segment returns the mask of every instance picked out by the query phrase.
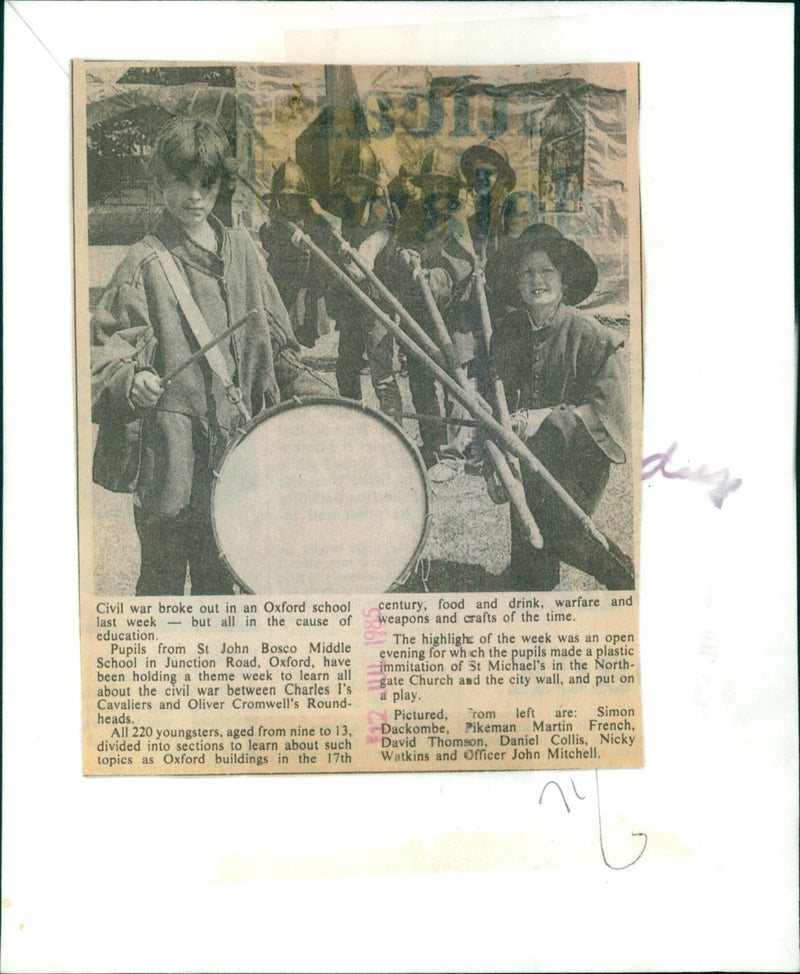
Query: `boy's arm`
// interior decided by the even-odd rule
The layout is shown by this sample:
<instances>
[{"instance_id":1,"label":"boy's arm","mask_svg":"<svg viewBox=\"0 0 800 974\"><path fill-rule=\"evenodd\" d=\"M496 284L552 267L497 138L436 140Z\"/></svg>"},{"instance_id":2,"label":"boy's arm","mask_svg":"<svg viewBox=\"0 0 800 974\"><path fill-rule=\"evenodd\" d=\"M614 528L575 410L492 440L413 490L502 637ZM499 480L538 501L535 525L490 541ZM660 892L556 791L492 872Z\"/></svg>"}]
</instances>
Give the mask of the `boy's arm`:
<instances>
[{"instance_id":1,"label":"boy's arm","mask_svg":"<svg viewBox=\"0 0 800 974\"><path fill-rule=\"evenodd\" d=\"M621 338L614 337L605 344L603 351L604 360L594 370L581 402L575 404L574 410L599 448L615 463L625 462L630 443L630 419L628 413L627 378L621 349L624 343Z\"/></svg>"},{"instance_id":2,"label":"boy's arm","mask_svg":"<svg viewBox=\"0 0 800 974\"><path fill-rule=\"evenodd\" d=\"M152 366L156 343L139 269L132 276L123 262L95 311L91 324L92 347L91 351L92 417L95 422L113 420L124 423L136 419L138 414L129 397L135 374Z\"/></svg>"}]
</instances>

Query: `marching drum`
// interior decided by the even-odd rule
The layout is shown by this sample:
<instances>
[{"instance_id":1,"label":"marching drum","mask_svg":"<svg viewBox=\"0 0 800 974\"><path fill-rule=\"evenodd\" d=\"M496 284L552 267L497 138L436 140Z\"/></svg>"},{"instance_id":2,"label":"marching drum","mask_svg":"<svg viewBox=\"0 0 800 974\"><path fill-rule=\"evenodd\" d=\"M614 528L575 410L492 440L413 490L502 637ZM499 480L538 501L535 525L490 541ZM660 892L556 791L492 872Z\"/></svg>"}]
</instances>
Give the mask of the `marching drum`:
<instances>
[{"instance_id":1,"label":"marching drum","mask_svg":"<svg viewBox=\"0 0 800 974\"><path fill-rule=\"evenodd\" d=\"M254 418L228 448L213 486L210 513L220 554L242 591L261 594L367 593L387 591L405 581L421 554L429 528L430 495L426 471L417 449L391 419L373 409L347 399L311 398L286 402Z\"/></svg>"}]
</instances>

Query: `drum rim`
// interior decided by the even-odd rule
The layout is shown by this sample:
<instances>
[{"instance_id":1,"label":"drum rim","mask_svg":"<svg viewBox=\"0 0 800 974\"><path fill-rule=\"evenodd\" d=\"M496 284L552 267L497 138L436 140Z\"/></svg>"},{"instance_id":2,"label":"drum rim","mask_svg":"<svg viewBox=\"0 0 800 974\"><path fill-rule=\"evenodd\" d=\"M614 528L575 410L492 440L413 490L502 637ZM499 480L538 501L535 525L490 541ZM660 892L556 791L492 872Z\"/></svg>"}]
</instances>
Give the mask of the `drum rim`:
<instances>
[{"instance_id":1,"label":"drum rim","mask_svg":"<svg viewBox=\"0 0 800 974\"><path fill-rule=\"evenodd\" d=\"M423 481L425 510L422 534L414 551L406 566L387 591L394 591L407 580L418 563L429 536L432 514L432 494L427 470L419 449L406 432L391 416L363 402L342 397L312 395L301 397L296 396L259 413L238 429L225 450L218 469L214 471L209 505L212 529L218 556L244 594L255 594L240 577L221 548L217 527L215 509L216 492L223 471L230 456L240 442L254 429L269 418L285 411L312 405L336 405L365 413L382 422L398 435L415 459ZM311 592L295 594L316 594Z\"/></svg>"}]
</instances>

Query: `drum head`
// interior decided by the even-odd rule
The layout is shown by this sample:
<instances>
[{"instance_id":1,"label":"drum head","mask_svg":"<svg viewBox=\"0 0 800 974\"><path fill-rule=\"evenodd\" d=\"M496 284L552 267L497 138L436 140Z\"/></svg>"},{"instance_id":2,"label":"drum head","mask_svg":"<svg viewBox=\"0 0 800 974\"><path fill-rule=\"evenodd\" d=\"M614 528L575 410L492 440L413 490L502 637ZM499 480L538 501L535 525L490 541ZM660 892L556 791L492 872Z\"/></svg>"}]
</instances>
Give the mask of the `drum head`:
<instances>
[{"instance_id":1,"label":"drum head","mask_svg":"<svg viewBox=\"0 0 800 974\"><path fill-rule=\"evenodd\" d=\"M429 505L428 480L419 454L397 426L380 413L345 400L312 400L281 405L253 421L242 438L229 449L221 467L212 498L212 518L218 546L234 577L245 590L257 593L364 593L385 591L406 578L421 551L427 533Z\"/></svg>"}]
</instances>

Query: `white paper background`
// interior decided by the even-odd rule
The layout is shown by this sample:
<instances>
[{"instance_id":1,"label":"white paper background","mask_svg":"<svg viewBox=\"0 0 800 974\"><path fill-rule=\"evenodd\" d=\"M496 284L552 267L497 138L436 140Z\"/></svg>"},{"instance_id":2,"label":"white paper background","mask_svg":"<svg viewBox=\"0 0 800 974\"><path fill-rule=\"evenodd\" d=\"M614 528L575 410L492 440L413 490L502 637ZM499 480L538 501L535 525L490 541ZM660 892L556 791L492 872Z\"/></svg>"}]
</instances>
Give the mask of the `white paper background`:
<instances>
[{"instance_id":1,"label":"white paper background","mask_svg":"<svg viewBox=\"0 0 800 974\"><path fill-rule=\"evenodd\" d=\"M14 3L6 6L4 167L5 521L3 971L532 970L796 970L798 963L796 912L797 765L793 483L794 347L792 233L792 5L763 4ZM602 864L594 775L575 775L557 774L569 811L546 774L506 773L209 779L83 779L81 775L71 292L69 65L70 58L442 63L641 62L641 186L646 269L644 454L678 443L677 464L727 466L744 484L717 511L699 485L656 478L644 487L641 622L646 769L600 774L605 854L611 866L628 864L648 841L640 862L620 872Z\"/></svg>"}]
</instances>

